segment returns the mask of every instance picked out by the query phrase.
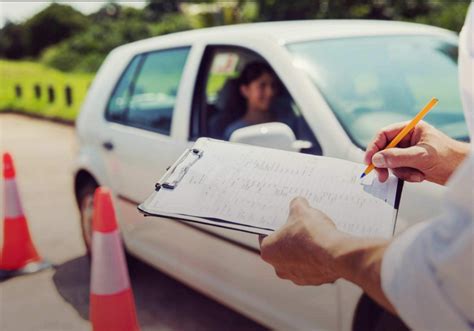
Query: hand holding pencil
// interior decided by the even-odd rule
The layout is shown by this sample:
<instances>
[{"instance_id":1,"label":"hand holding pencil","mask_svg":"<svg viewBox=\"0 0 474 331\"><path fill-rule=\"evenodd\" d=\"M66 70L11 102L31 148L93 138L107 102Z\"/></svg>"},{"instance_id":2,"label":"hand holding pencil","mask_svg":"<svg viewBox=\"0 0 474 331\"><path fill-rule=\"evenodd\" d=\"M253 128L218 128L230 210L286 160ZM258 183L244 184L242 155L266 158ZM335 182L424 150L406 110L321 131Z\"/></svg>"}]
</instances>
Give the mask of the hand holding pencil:
<instances>
[{"instance_id":1,"label":"hand holding pencil","mask_svg":"<svg viewBox=\"0 0 474 331\"><path fill-rule=\"evenodd\" d=\"M422 115L411 128L407 129L414 121L394 124L379 131L374 139L368 144L365 159L367 165L373 164L381 182L387 181L389 168L398 178L412 182L419 182L426 180L444 185L452 173L462 161L469 150L469 145L452 139L425 122L420 122ZM433 107L438 100L434 99L427 106ZM426 106L414 120L425 110L427 114ZM387 148L395 143L395 147Z\"/></svg>"}]
</instances>

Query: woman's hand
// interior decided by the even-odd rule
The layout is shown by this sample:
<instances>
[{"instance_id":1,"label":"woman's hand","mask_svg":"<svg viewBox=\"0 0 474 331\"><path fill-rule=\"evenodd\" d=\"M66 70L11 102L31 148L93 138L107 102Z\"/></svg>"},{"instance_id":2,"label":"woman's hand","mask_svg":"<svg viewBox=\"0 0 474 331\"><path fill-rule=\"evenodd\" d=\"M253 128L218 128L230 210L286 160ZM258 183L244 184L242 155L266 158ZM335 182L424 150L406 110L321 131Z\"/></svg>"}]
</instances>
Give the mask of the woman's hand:
<instances>
[{"instance_id":1,"label":"woman's hand","mask_svg":"<svg viewBox=\"0 0 474 331\"><path fill-rule=\"evenodd\" d=\"M383 150L398 133L405 127L406 123L399 123L388 126L380 131L368 146L365 156L365 163L370 165L371 161L375 166L380 182L387 181L389 168L397 177L410 182L419 182L426 180L444 185L455 170L469 152L469 144L454 140L425 122L420 122L399 144L397 148L392 148L387 150Z\"/></svg>"}]
</instances>

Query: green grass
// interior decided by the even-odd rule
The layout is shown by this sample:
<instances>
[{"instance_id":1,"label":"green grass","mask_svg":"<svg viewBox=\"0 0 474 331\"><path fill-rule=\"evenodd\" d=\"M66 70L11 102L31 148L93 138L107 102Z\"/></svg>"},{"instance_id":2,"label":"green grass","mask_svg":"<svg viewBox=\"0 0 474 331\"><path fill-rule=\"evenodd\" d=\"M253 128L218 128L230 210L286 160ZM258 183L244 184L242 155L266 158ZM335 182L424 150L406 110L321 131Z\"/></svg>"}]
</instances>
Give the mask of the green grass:
<instances>
[{"instance_id":1,"label":"green grass","mask_svg":"<svg viewBox=\"0 0 474 331\"><path fill-rule=\"evenodd\" d=\"M65 73L35 62L0 60L0 112L5 111L14 111L38 115L43 117L60 119L70 121L75 120L94 75L83 73ZM228 78L235 77L237 73L230 74L212 74L209 78L207 89L208 95L216 95ZM65 88L70 85L72 92L72 104L68 105L66 101ZM49 102L48 89L50 86L54 91L55 97L53 102ZM41 94L38 99L35 93L35 85L40 86ZM22 95L18 97L15 90L17 86L21 87Z\"/></svg>"},{"instance_id":2,"label":"green grass","mask_svg":"<svg viewBox=\"0 0 474 331\"><path fill-rule=\"evenodd\" d=\"M34 62L22 61L14 61L0 60L0 111L10 110L38 115L49 118L56 118L70 121L75 119L80 109L81 104L85 97L88 88L94 76L93 74L73 73L65 73ZM72 104L67 105L65 88L69 86L71 88L72 96ZM48 92L49 87L54 90L54 100L50 102ZM35 85L39 86L41 93L39 99L35 93ZM16 86L21 88L21 97L16 96Z\"/></svg>"}]
</instances>

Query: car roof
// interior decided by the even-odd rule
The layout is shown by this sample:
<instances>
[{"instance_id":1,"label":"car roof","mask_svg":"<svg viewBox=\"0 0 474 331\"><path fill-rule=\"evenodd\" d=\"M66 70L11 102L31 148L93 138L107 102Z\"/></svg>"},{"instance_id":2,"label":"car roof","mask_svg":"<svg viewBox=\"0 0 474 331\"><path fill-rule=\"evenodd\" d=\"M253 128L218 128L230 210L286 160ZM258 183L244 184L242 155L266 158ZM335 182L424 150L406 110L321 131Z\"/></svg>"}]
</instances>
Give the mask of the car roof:
<instances>
[{"instance_id":1,"label":"car roof","mask_svg":"<svg viewBox=\"0 0 474 331\"><path fill-rule=\"evenodd\" d=\"M194 42L198 41L209 42L220 39L240 41L245 40L245 37L260 38L267 40L272 40L280 44L284 44L307 40L312 40L336 38L347 38L361 36L404 35L442 35L452 38L456 38L456 34L451 31L432 26L414 23L395 21L371 20L297 20L293 21L287 21L252 23L230 25L183 31L146 39L122 46L121 48L132 45L139 46L145 46L151 45L157 42Z\"/></svg>"}]
</instances>

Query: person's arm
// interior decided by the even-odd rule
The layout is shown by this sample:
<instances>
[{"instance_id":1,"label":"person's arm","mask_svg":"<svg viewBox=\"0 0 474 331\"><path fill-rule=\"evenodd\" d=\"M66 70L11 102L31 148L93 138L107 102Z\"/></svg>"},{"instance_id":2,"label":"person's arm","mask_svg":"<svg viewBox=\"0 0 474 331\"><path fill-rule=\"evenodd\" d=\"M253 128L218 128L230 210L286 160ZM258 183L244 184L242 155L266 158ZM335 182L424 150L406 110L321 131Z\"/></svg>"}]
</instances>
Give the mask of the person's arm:
<instances>
[{"instance_id":1,"label":"person's arm","mask_svg":"<svg viewBox=\"0 0 474 331\"><path fill-rule=\"evenodd\" d=\"M398 147L386 150L382 149L405 127L406 123L399 123L388 126L380 131L368 146L365 156L365 162L369 165L371 161L375 165L379 180L383 182L388 179L388 168L398 177L404 180L412 182L420 182L425 180L444 185L455 170L468 154L470 149L470 144L454 140L425 122L421 122L399 143Z\"/></svg>"},{"instance_id":2,"label":"person's arm","mask_svg":"<svg viewBox=\"0 0 474 331\"><path fill-rule=\"evenodd\" d=\"M311 208L305 199L299 198L292 201L288 221L282 228L269 236L260 238L261 254L262 258L273 266L277 275L281 278L290 280L298 285L319 285L333 282L339 278L343 278L358 285L372 298L387 310L398 315L413 329L440 330L469 330L474 322L474 274L473 256L474 242L474 227L471 194L447 209L448 213L436 221L417 224L392 240L353 237L337 230L333 222L321 211ZM463 166L463 174L455 179L456 184L472 184L474 160L471 156L470 163Z\"/></svg>"},{"instance_id":3,"label":"person's arm","mask_svg":"<svg viewBox=\"0 0 474 331\"><path fill-rule=\"evenodd\" d=\"M263 259L273 265L278 276L290 280L299 285L318 285L334 281L339 278L343 278L358 285L376 301L390 311L396 312L385 295L381 285L381 267L384 253L391 242L388 240L354 237L338 231L332 221L323 213L310 207L305 199L298 198L291 203L288 221L279 231L261 240L261 255ZM445 183L469 152L470 144L455 141L426 123L422 122L403 139L398 148L381 151L404 127L405 123L395 124L380 131L368 147L365 159L366 163L374 162L380 180L385 181L388 177L388 169L404 180L416 182L427 180L441 184Z\"/></svg>"},{"instance_id":4,"label":"person's arm","mask_svg":"<svg viewBox=\"0 0 474 331\"><path fill-rule=\"evenodd\" d=\"M291 202L289 220L281 229L270 236L260 238L261 256L267 262L273 265L277 275L281 278L288 279L299 285L317 285L333 282L339 278L343 278L358 285L377 302L391 312L395 311L383 292L381 285L381 263L384 252L390 240L353 237L337 230L333 222L321 211L311 208L305 199L297 198Z\"/></svg>"},{"instance_id":5,"label":"person's arm","mask_svg":"<svg viewBox=\"0 0 474 331\"><path fill-rule=\"evenodd\" d=\"M382 288L381 272L383 256L390 243L389 240L369 238L361 238L349 236L338 243L338 247L336 251L336 257L337 263L341 277L359 286L373 299L383 307L394 314L396 314L396 311L386 296Z\"/></svg>"}]
</instances>

